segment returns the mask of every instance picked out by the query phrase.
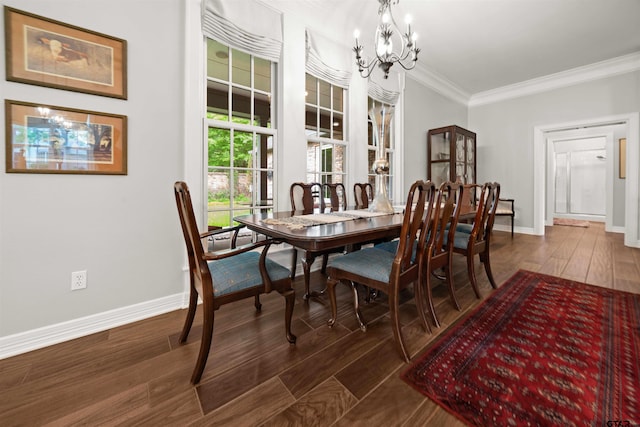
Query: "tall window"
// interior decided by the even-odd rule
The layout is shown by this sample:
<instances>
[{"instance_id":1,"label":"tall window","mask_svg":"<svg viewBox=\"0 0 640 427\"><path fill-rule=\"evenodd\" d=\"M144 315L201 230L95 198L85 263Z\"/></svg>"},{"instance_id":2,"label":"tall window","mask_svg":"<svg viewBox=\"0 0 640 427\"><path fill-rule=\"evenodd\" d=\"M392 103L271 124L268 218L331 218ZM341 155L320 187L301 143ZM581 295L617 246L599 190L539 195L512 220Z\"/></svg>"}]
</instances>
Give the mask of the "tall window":
<instances>
[{"instance_id":1,"label":"tall window","mask_svg":"<svg viewBox=\"0 0 640 427\"><path fill-rule=\"evenodd\" d=\"M345 183L346 146L344 125L345 121L345 90L306 73L306 89L305 126L307 137L307 182L334 183Z\"/></svg>"},{"instance_id":2,"label":"tall window","mask_svg":"<svg viewBox=\"0 0 640 427\"><path fill-rule=\"evenodd\" d=\"M391 120L391 126L389 144L384 150L386 159L389 163L388 188L388 197L393 203L394 197L393 191L394 185L394 166L395 143L394 134L394 127L395 116L393 116ZM371 117L368 117L368 181L375 188L375 174L372 169L373 164L377 156L377 148L373 136L373 127ZM390 104L386 104L369 97L368 100L368 111L370 111L372 107L381 105L390 106Z\"/></svg>"},{"instance_id":3,"label":"tall window","mask_svg":"<svg viewBox=\"0 0 640 427\"><path fill-rule=\"evenodd\" d=\"M229 47L211 39L207 39L206 121L208 130L207 137L208 168L207 173L208 205L208 226L229 226L234 216L272 209L274 196L273 191L274 151L276 131L273 127L273 83L275 75L275 64L271 62Z\"/></svg>"}]
</instances>

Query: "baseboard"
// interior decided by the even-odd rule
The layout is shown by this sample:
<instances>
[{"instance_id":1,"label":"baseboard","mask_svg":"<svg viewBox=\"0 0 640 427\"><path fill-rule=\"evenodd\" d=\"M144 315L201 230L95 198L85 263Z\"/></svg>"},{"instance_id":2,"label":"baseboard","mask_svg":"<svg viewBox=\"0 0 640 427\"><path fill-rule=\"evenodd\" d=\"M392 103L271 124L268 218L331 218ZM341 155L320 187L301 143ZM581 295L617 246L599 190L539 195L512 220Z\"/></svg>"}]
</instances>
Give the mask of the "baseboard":
<instances>
[{"instance_id":1,"label":"baseboard","mask_svg":"<svg viewBox=\"0 0 640 427\"><path fill-rule=\"evenodd\" d=\"M181 293L161 298L84 317L0 338L0 359L6 358L95 333L186 307L188 300L188 295Z\"/></svg>"}]
</instances>

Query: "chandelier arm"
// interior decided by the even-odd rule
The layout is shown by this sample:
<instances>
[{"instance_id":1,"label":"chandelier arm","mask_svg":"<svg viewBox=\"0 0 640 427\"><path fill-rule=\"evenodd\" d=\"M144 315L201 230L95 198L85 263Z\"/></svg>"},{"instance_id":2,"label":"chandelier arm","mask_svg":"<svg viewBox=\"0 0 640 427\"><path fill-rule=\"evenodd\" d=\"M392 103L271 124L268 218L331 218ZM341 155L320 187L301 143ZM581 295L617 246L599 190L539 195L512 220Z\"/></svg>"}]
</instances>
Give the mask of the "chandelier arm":
<instances>
[{"instance_id":1,"label":"chandelier arm","mask_svg":"<svg viewBox=\"0 0 640 427\"><path fill-rule=\"evenodd\" d=\"M391 5L399 4L399 0L379 0L380 5L378 11L380 21L376 28L374 40L374 48L375 58L371 59L368 64L362 57L363 46L359 44L358 39L359 33L356 29L354 33L356 43L353 49L356 55L356 64L362 77L366 78L370 76L377 65L384 72L384 79L388 78L390 69L395 63L399 63L404 70L410 70L414 68L417 61L420 50L415 43L415 33L411 31L411 25L407 20L407 30L404 34L398 26L391 12ZM399 42L400 52L398 53L392 51L393 41Z\"/></svg>"}]
</instances>

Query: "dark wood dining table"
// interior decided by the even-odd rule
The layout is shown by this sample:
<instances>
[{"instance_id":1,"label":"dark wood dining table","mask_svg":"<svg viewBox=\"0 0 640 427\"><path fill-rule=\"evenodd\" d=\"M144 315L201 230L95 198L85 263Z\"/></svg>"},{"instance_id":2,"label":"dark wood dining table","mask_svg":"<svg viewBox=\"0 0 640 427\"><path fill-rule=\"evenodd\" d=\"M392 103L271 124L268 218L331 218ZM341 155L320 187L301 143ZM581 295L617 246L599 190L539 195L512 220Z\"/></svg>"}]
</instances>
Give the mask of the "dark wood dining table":
<instances>
[{"instance_id":1,"label":"dark wood dining table","mask_svg":"<svg viewBox=\"0 0 640 427\"><path fill-rule=\"evenodd\" d=\"M300 212L285 211L245 215L235 217L234 221L244 225L251 230L282 241L301 249L316 252L357 244L380 239L393 239L400 234L403 217L402 212L366 218L359 218L355 219L347 218L343 221L309 226L298 228L292 228L285 224L270 224L269 219L282 220L303 214Z\"/></svg>"},{"instance_id":2,"label":"dark wood dining table","mask_svg":"<svg viewBox=\"0 0 640 427\"><path fill-rule=\"evenodd\" d=\"M373 241L390 240L399 236L401 230L403 218L402 212L363 218L335 218L339 222L323 223L295 228L290 224L285 224L290 220L302 217L311 218L321 213L317 212L305 216L303 212L288 211L245 215L236 217L233 220L244 225L251 230L269 237L289 244L295 248L303 250L307 256L339 248L356 247L360 244ZM304 299L321 295L324 291L318 292L305 289ZM313 262L313 258L303 259L303 265L310 266Z\"/></svg>"},{"instance_id":3,"label":"dark wood dining table","mask_svg":"<svg viewBox=\"0 0 640 427\"><path fill-rule=\"evenodd\" d=\"M296 248L311 252L319 253L327 250L344 247L355 247L360 244L374 241L391 240L400 235L404 215L401 207L396 213L359 218L346 218L342 221L293 228L285 223L292 218L301 216L304 212L287 211L252 214L234 217L234 221L244 225L251 230L277 240L287 243ZM468 209L462 209L459 218L473 219L475 211ZM304 297L317 296L318 292L312 292ZM340 212L334 212L333 215L340 215ZM366 208L363 215L366 215Z\"/></svg>"}]
</instances>

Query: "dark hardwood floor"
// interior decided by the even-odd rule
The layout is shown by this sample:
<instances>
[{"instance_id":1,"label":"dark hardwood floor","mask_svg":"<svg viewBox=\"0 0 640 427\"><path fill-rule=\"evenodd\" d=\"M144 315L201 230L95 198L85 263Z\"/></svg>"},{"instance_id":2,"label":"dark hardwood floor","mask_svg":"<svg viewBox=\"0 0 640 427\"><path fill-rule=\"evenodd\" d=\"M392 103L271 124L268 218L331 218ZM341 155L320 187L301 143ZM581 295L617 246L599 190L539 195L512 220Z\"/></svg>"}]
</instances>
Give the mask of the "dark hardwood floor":
<instances>
[{"instance_id":1,"label":"dark hardwood floor","mask_svg":"<svg viewBox=\"0 0 640 427\"><path fill-rule=\"evenodd\" d=\"M330 312L326 296L302 302L302 280L299 276L295 285L298 292L293 327L298 340L294 347L287 343L284 332L284 299L275 293L262 297L263 309L256 313L251 299L224 306L217 312L213 348L201 382L196 388L188 382L198 353L201 320L199 313L187 345L176 344L186 311L181 310L0 361L0 426L70 425L144 425L152 426L231 425L378 426L463 425L459 421L402 381L399 375L407 366L394 351L388 313L384 297L361 308L369 326L366 333L360 332L352 310L351 294L347 286L339 286L339 320L333 330L325 326ZM501 284L519 269L537 271L606 287L640 293L640 250L624 247L622 234L605 233L602 223L592 223L589 228L559 226L547 227L545 237L494 232L492 244L492 265L496 281ZM411 292L404 293L401 315L405 337L414 358L451 325L480 303L468 283L464 258L456 256L454 278L462 311L455 310L443 284L434 288L437 312L443 325L430 334L422 331ZM476 264L483 299L493 292L477 259ZM314 271L311 282L316 289L324 286L324 276Z\"/></svg>"}]
</instances>

